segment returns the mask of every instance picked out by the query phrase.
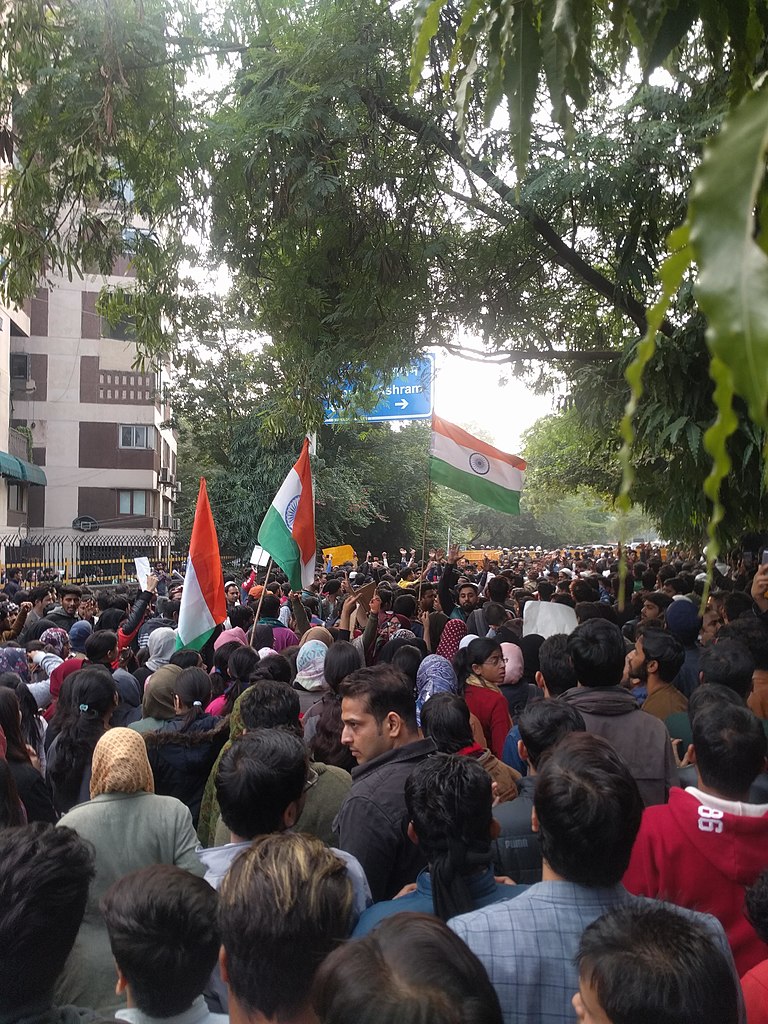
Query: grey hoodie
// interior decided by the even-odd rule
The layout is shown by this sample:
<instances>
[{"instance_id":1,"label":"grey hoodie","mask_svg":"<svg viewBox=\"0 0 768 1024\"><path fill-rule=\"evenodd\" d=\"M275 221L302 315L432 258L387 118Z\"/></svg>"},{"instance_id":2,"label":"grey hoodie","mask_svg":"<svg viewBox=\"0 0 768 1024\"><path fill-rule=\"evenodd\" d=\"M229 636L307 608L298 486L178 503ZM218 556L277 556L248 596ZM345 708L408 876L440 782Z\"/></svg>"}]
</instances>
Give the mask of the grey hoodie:
<instances>
[{"instance_id":1,"label":"grey hoodie","mask_svg":"<svg viewBox=\"0 0 768 1024\"><path fill-rule=\"evenodd\" d=\"M645 806L667 803L670 788L678 784L676 764L669 734L663 721L641 711L632 695L621 687L588 687L578 686L563 693L558 699L575 707L583 716L587 731L606 738L624 759L637 783Z\"/></svg>"}]
</instances>

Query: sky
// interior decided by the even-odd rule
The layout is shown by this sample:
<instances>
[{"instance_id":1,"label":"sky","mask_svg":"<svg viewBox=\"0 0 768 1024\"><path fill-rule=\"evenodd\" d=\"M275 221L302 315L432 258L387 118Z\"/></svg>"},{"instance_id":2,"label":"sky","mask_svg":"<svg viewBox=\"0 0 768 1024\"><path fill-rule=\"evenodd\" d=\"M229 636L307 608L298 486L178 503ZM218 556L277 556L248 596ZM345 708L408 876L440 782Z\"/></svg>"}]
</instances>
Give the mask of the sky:
<instances>
[{"instance_id":1,"label":"sky","mask_svg":"<svg viewBox=\"0 0 768 1024\"><path fill-rule=\"evenodd\" d=\"M437 415L468 428L473 424L481 426L492 438L495 446L510 454L520 454L523 432L538 419L554 412L553 397L534 394L521 379L511 377L508 367L489 362L483 363L465 359L437 350L434 390L434 410ZM508 381L501 387L499 383L500 376Z\"/></svg>"}]
</instances>

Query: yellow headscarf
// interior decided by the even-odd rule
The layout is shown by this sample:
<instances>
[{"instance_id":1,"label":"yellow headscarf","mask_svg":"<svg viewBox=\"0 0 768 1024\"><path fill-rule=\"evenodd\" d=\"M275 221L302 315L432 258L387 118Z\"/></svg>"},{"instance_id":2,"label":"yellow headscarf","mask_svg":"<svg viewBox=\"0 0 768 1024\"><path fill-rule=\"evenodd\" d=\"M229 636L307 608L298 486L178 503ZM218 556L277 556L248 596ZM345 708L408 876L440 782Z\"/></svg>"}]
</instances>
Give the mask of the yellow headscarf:
<instances>
[{"instance_id":1,"label":"yellow headscarf","mask_svg":"<svg viewBox=\"0 0 768 1024\"><path fill-rule=\"evenodd\" d=\"M143 791L149 793L154 793L155 789L153 776L144 739L139 733L131 729L118 727L107 730L99 741L94 749L90 787L90 798L107 793L122 793L131 794Z\"/></svg>"}]
</instances>

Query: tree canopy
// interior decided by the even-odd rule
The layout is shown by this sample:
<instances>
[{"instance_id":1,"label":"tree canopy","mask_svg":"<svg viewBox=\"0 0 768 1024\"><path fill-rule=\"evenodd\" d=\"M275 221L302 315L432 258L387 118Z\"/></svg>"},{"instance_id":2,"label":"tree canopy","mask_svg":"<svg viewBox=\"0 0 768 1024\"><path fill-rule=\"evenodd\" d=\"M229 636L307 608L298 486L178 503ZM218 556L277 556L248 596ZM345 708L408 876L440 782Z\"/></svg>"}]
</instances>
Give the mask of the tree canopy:
<instances>
[{"instance_id":1,"label":"tree canopy","mask_svg":"<svg viewBox=\"0 0 768 1024\"><path fill-rule=\"evenodd\" d=\"M763 164L768 116L764 91L751 92L763 67L767 18L764 0L725 5L706 0L422 0L410 7L369 0L237 0L205 17L178 0L62 0L53 7L6 0L0 22L2 150L13 163L4 174L0 234L5 298L21 302L46 272L105 271L126 244L121 229L133 217L145 228L130 242L136 273L135 295L104 297L104 309L116 315L129 298L143 352L150 358L210 319L212 304L181 275L193 241L209 264L225 263L234 279L229 314L267 339L254 358L262 424L278 435L319 424L323 398L338 404L349 383L366 387L380 371L399 369L431 344L460 352L459 336L481 337L487 358L544 386L555 377L567 379L579 428L588 435L597 463L615 465L628 372L635 398L632 423L625 422L624 489L680 539L699 540L710 511L701 486L715 457L708 498L721 494L720 535L731 538L760 513L768 367L762 217ZM689 189L706 144L728 112L748 92L703 162L690 212ZM657 281L670 231L691 219L664 274L663 303Z\"/></svg>"}]
</instances>

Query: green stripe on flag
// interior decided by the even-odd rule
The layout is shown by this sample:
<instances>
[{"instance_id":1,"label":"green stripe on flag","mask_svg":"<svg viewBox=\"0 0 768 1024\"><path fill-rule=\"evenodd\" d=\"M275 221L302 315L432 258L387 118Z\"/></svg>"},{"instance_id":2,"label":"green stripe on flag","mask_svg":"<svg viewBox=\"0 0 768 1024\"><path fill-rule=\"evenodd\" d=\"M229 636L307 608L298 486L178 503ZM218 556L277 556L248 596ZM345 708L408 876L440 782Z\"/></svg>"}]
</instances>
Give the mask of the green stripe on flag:
<instances>
[{"instance_id":1,"label":"green stripe on flag","mask_svg":"<svg viewBox=\"0 0 768 1024\"><path fill-rule=\"evenodd\" d=\"M440 459L430 457L430 479L467 495L483 505L511 515L520 515L519 503L520 492L505 488L480 476L459 470Z\"/></svg>"},{"instance_id":2,"label":"green stripe on flag","mask_svg":"<svg viewBox=\"0 0 768 1024\"><path fill-rule=\"evenodd\" d=\"M298 591L302 589L300 554L299 548L282 517L274 505L270 505L258 533L258 543L267 551L274 561L285 573L289 580L293 590Z\"/></svg>"}]
</instances>

